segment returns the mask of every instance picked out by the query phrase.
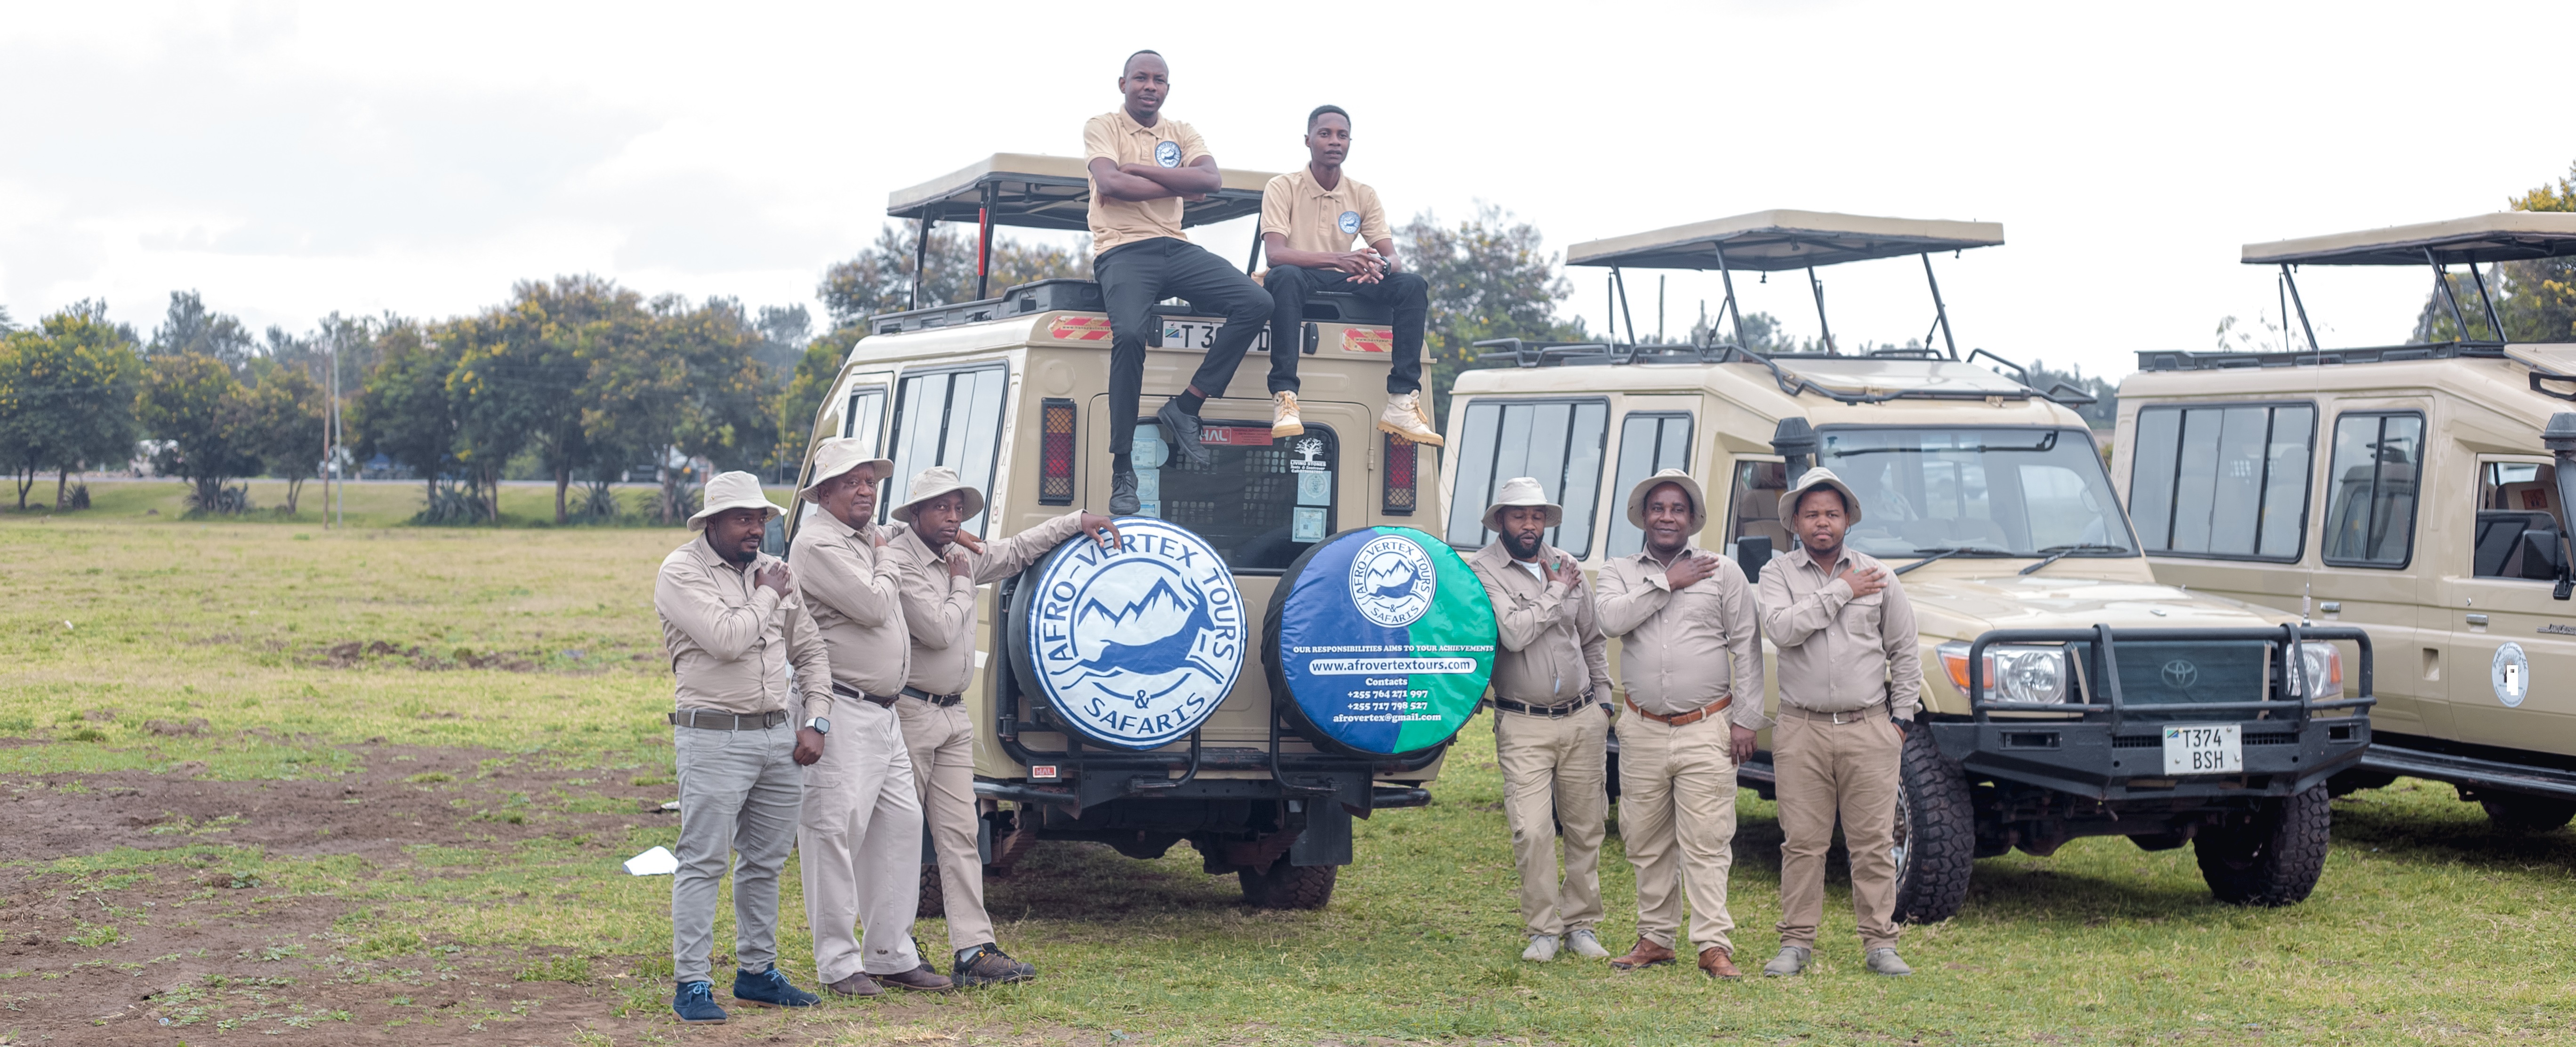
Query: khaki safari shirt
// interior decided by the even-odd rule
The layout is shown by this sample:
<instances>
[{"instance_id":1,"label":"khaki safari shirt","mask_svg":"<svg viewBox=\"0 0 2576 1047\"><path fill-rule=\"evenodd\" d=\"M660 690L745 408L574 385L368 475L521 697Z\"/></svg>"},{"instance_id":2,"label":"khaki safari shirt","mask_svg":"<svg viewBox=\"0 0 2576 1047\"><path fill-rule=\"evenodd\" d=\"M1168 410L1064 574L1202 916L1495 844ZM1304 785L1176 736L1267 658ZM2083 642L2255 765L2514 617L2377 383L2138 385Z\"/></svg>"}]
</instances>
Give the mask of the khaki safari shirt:
<instances>
[{"instance_id":1,"label":"khaki safari shirt","mask_svg":"<svg viewBox=\"0 0 2576 1047\"><path fill-rule=\"evenodd\" d=\"M1343 174L1334 190L1322 189L1309 168L1304 167L1272 178L1264 186L1259 234L1281 234L1290 249L1311 252L1338 252L1351 250L1355 235L1362 246L1393 238L1393 233L1375 190Z\"/></svg>"},{"instance_id":2,"label":"khaki safari shirt","mask_svg":"<svg viewBox=\"0 0 2576 1047\"><path fill-rule=\"evenodd\" d=\"M1900 581L1879 560L1846 547L1834 566L1817 565L1803 546L1775 559L1762 571L1759 594L1764 630L1776 646L1781 703L1824 714L1857 711L1884 701L1892 718L1911 721L1919 707L1922 682L1915 617ZM1846 565L1861 572L1875 567L1887 572L1887 584L1877 593L1855 599L1850 586L1836 577Z\"/></svg>"},{"instance_id":3,"label":"khaki safari shirt","mask_svg":"<svg viewBox=\"0 0 2576 1047\"><path fill-rule=\"evenodd\" d=\"M796 580L829 654L833 679L846 687L880 698L895 696L906 683L910 649L901 606L901 569L895 557L880 554L872 539L878 528L854 529L828 512L817 511L799 530L792 547Z\"/></svg>"},{"instance_id":4,"label":"khaki safari shirt","mask_svg":"<svg viewBox=\"0 0 2576 1047\"><path fill-rule=\"evenodd\" d=\"M1106 157L1116 165L1143 164L1172 168L1187 166L1210 152L1197 132L1189 124L1163 116L1150 129L1138 123L1122 109L1091 118L1084 127L1084 162ZM1094 184L1087 211L1095 256L1118 246L1159 237L1188 240L1182 229L1183 201L1175 196L1140 202L1115 200L1099 192Z\"/></svg>"},{"instance_id":5,"label":"khaki safari shirt","mask_svg":"<svg viewBox=\"0 0 2576 1047\"><path fill-rule=\"evenodd\" d=\"M745 714L791 710L791 694L802 692L806 718L829 715L830 673L826 648L802 600L753 583L756 570L782 563L777 558L761 553L751 565L737 566L719 557L700 534L664 558L656 583L654 601L676 678L676 708Z\"/></svg>"},{"instance_id":6,"label":"khaki safari shirt","mask_svg":"<svg viewBox=\"0 0 2576 1047\"><path fill-rule=\"evenodd\" d=\"M1500 642L1491 679L1494 696L1536 707L1557 707L1611 694L1606 638L1597 624L1589 587L1543 581L1513 559L1499 538L1467 558L1494 607ZM1541 564L1570 557L1544 543L1537 554Z\"/></svg>"},{"instance_id":7,"label":"khaki safari shirt","mask_svg":"<svg viewBox=\"0 0 2576 1047\"><path fill-rule=\"evenodd\" d=\"M984 540L985 553L968 553L970 574L953 578L948 572L945 550L934 552L908 524L890 540L885 552L898 563L902 576L903 618L911 639L907 686L936 696L963 693L977 668L974 639L976 586L1016 574L1078 532L1080 512L1063 515L1009 538Z\"/></svg>"},{"instance_id":8,"label":"khaki safari shirt","mask_svg":"<svg viewBox=\"0 0 2576 1047\"><path fill-rule=\"evenodd\" d=\"M1751 586L1734 560L1718 556L1712 576L1677 590L1668 583L1665 564L1644 552L1608 561L1598 573L1595 607L1602 632L1621 638L1621 673L1629 701L1646 712L1667 716L1687 714L1729 697L1736 698L1726 715L1734 725L1757 731L1767 725L1761 709L1764 683L1756 609ZM1686 547L1682 555L1707 555L1704 551Z\"/></svg>"}]
</instances>

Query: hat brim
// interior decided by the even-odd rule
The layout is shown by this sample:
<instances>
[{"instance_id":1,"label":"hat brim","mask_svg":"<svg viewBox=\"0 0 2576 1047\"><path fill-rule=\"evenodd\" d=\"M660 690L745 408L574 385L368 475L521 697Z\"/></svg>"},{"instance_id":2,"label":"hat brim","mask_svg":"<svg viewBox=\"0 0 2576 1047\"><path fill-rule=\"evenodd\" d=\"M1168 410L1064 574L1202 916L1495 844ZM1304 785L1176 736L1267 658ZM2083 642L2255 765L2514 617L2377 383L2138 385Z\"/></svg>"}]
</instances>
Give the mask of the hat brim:
<instances>
[{"instance_id":1,"label":"hat brim","mask_svg":"<svg viewBox=\"0 0 2576 1047\"><path fill-rule=\"evenodd\" d=\"M827 482L860 467L868 467L872 469L875 479L881 482L892 474L893 464L889 458L858 459L839 467L820 473L812 478L806 487L799 490L798 497L805 502L819 502L819 490Z\"/></svg>"},{"instance_id":2,"label":"hat brim","mask_svg":"<svg viewBox=\"0 0 2576 1047\"><path fill-rule=\"evenodd\" d=\"M784 510L762 498L759 502L740 501L708 506L689 518L688 524L690 531L702 531L713 517L734 509L757 508L764 510L764 522L784 515Z\"/></svg>"},{"instance_id":3,"label":"hat brim","mask_svg":"<svg viewBox=\"0 0 2576 1047\"><path fill-rule=\"evenodd\" d=\"M1499 520L1504 509L1538 507L1546 510L1546 527L1557 527L1562 523L1563 513L1561 506L1553 503L1507 503L1490 506L1483 519L1485 529L1499 533L1503 530Z\"/></svg>"},{"instance_id":4,"label":"hat brim","mask_svg":"<svg viewBox=\"0 0 2576 1047\"><path fill-rule=\"evenodd\" d=\"M891 511L890 515L897 521L909 524L913 521L915 508L921 504L955 492L963 492L966 496L962 519L971 519L983 513L986 503L979 489L962 482L919 494Z\"/></svg>"},{"instance_id":5,"label":"hat brim","mask_svg":"<svg viewBox=\"0 0 2576 1047\"><path fill-rule=\"evenodd\" d=\"M1784 492L1779 502L1778 517L1782 524L1793 529L1798 505L1805 495L1821 489L1831 489L1840 493L1844 501L1847 520L1847 524L1857 524L1862 518L1861 502L1854 490L1838 479L1824 479Z\"/></svg>"},{"instance_id":6,"label":"hat brim","mask_svg":"<svg viewBox=\"0 0 2576 1047\"><path fill-rule=\"evenodd\" d=\"M1696 480L1686 476L1649 476L1632 487L1627 502L1628 520L1641 531L1646 530L1645 504L1654 489L1669 483L1681 487L1691 503L1692 515L1685 536L1698 535L1704 528L1707 520L1706 503L1703 493Z\"/></svg>"}]
</instances>

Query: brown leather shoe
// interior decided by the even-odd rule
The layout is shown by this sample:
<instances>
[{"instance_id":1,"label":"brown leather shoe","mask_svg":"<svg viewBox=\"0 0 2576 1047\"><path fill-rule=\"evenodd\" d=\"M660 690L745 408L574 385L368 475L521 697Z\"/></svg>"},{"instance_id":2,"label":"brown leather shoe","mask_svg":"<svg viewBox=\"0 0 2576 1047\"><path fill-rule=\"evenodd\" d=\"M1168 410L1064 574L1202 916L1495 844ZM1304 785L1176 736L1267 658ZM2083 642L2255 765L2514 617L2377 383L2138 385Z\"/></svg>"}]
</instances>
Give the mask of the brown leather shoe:
<instances>
[{"instance_id":1,"label":"brown leather shoe","mask_svg":"<svg viewBox=\"0 0 2576 1047\"><path fill-rule=\"evenodd\" d=\"M1610 960L1614 969L1624 971L1635 970L1674 962L1676 955L1672 950L1641 936L1628 954Z\"/></svg>"},{"instance_id":2,"label":"brown leather shoe","mask_svg":"<svg viewBox=\"0 0 2576 1047\"><path fill-rule=\"evenodd\" d=\"M1698 965L1704 974L1710 977L1730 980L1739 979L1743 976L1732 963L1729 952L1722 947L1710 947L1699 952Z\"/></svg>"},{"instance_id":3,"label":"brown leather shoe","mask_svg":"<svg viewBox=\"0 0 2576 1047\"><path fill-rule=\"evenodd\" d=\"M882 994L884 990L876 981L864 972L859 972L839 981L826 983L824 989L837 996L852 997L870 997Z\"/></svg>"},{"instance_id":4,"label":"brown leather shoe","mask_svg":"<svg viewBox=\"0 0 2576 1047\"><path fill-rule=\"evenodd\" d=\"M954 986L950 979L939 974L926 963L913 970L901 973L875 976L878 981L911 991L930 992L949 992Z\"/></svg>"}]
</instances>

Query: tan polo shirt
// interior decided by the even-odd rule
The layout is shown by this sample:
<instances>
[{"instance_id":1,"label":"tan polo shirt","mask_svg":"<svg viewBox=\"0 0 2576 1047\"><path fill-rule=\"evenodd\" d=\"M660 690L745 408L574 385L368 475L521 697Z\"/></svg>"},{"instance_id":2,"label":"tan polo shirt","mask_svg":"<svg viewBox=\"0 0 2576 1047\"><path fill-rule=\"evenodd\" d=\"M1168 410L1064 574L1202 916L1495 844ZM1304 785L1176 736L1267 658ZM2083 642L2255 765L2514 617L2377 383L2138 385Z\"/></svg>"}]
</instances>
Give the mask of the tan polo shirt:
<instances>
[{"instance_id":1,"label":"tan polo shirt","mask_svg":"<svg viewBox=\"0 0 2576 1047\"><path fill-rule=\"evenodd\" d=\"M749 566L736 566L716 554L700 533L665 558L656 580L654 602L676 678L676 708L747 714L793 709L793 695L802 693L805 718L828 715L830 700L828 654L809 613L799 596L783 597L752 581L756 570L782 562L763 553Z\"/></svg>"},{"instance_id":2,"label":"tan polo shirt","mask_svg":"<svg viewBox=\"0 0 2576 1047\"><path fill-rule=\"evenodd\" d=\"M829 653L834 681L877 698L895 696L906 682L910 648L902 611L900 566L892 555L881 555L872 538L878 528L854 529L828 512L817 512L799 529L791 550L797 584Z\"/></svg>"},{"instance_id":3,"label":"tan polo shirt","mask_svg":"<svg viewBox=\"0 0 2576 1047\"><path fill-rule=\"evenodd\" d=\"M1756 731L1767 725L1761 709L1765 685L1753 588L1733 559L1718 557L1714 575L1675 591L1668 582L1665 564L1644 551L1608 561L1598 573L1595 606L1602 632L1621 639L1621 675L1629 700L1644 711L1667 716L1686 714L1733 696L1738 699L1726 711L1733 725ZM1706 554L1692 547L1685 554Z\"/></svg>"},{"instance_id":4,"label":"tan polo shirt","mask_svg":"<svg viewBox=\"0 0 2576 1047\"><path fill-rule=\"evenodd\" d=\"M1147 164L1170 168L1187 166L1210 153L1200 136L1189 124L1162 115L1151 129L1138 123L1122 109L1091 118L1084 127L1084 162L1105 157L1117 165ZM1141 202L1115 200L1099 192L1094 184L1087 211L1095 256L1118 246L1159 237L1188 240L1182 229L1183 201L1176 196Z\"/></svg>"},{"instance_id":5,"label":"tan polo shirt","mask_svg":"<svg viewBox=\"0 0 2576 1047\"><path fill-rule=\"evenodd\" d=\"M1850 585L1836 578L1843 567L1887 569L1876 558L1846 548L1832 568L1816 564L1803 546L1775 559L1763 570L1759 590L1763 628L1777 648L1780 702L1815 712L1850 712L1885 702L1891 717L1911 721L1919 707L1922 681L1915 616L1900 581L1889 571L1886 586L1870 596L1854 598Z\"/></svg>"},{"instance_id":6,"label":"tan polo shirt","mask_svg":"<svg viewBox=\"0 0 2576 1047\"><path fill-rule=\"evenodd\" d=\"M1291 250L1322 253L1352 250L1354 237L1362 247L1394 236L1375 190L1344 174L1332 190L1323 189L1307 166L1271 178L1263 189L1260 234L1281 234Z\"/></svg>"},{"instance_id":7,"label":"tan polo shirt","mask_svg":"<svg viewBox=\"0 0 2576 1047\"><path fill-rule=\"evenodd\" d=\"M1039 526L1004 539L985 539L983 554L969 553L970 575L953 577L948 573L945 550L933 551L908 524L890 539L885 551L901 570L904 623L911 638L907 686L938 696L964 692L975 672L976 586L1015 575L1078 532L1080 511L1056 517Z\"/></svg>"},{"instance_id":8,"label":"tan polo shirt","mask_svg":"<svg viewBox=\"0 0 2576 1047\"><path fill-rule=\"evenodd\" d=\"M1596 621L1590 587L1543 581L1513 559L1499 539L1466 558L1494 606L1500 641L1490 685L1497 697L1532 706L1555 707L1611 694L1607 663L1607 641ZM1568 557L1553 546L1540 547L1540 563Z\"/></svg>"}]
</instances>

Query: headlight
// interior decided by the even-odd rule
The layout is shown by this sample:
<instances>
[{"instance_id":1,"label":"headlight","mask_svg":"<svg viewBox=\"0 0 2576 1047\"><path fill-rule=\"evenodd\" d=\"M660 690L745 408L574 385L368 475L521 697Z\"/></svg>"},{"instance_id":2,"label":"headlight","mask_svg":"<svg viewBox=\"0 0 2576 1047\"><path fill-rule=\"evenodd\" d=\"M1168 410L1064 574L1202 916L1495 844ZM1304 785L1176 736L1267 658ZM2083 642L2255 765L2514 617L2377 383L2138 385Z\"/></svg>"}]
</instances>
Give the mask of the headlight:
<instances>
[{"instance_id":1,"label":"headlight","mask_svg":"<svg viewBox=\"0 0 2576 1047\"><path fill-rule=\"evenodd\" d=\"M1982 700L2054 704L2064 702L2068 696L2066 655L2064 647L1999 645L1986 648L1983 655L1985 690ZM1964 695L1969 691L1969 643L1953 641L1940 644L1935 650L1956 689Z\"/></svg>"},{"instance_id":2,"label":"headlight","mask_svg":"<svg viewBox=\"0 0 2576 1047\"><path fill-rule=\"evenodd\" d=\"M2316 684L2316 701L2338 700L2343 695L2343 672L2339 649L2332 642L2316 641L2303 641L2300 645L2300 655L2305 677ZM2300 680L2295 676L2284 683L2284 691L2292 698L2300 698Z\"/></svg>"}]
</instances>

